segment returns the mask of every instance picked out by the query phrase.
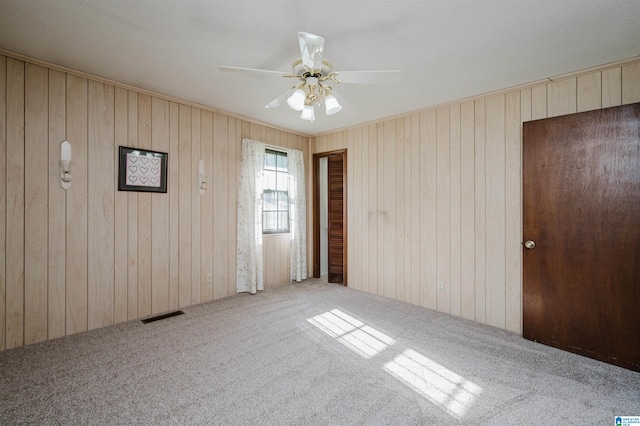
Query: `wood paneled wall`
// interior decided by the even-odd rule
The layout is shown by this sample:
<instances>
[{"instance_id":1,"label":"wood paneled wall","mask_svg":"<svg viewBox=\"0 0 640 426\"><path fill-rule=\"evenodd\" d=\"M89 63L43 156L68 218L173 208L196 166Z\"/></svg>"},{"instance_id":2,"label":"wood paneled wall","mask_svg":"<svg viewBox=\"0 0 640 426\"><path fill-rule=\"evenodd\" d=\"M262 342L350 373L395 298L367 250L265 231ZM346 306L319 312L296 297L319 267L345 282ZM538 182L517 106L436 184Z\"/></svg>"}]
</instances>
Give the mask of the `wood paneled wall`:
<instances>
[{"instance_id":1,"label":"wood paneled wall","mask_svg":"<svg viewBox=\"0 0 640 426\"><path fill-rule=\"evenodd\" d=\"M522 233L521 130L522 122L640 101L640 63L631 63L506 91L313 138L312 149L316 153L346 148L348 152L348 255L349 287L415 304L512 331L521 333L522 313L522 270L521 247Z\"/></svg>"},{"instance_id":2,"label":"wood paneled wall","mask_svg":"<svg viewBox=\"0 0 640 426\"><path fill-rule=\"evenodd\" d=\"M252 138L276 146L300 149L310 156L308 138L150 94L6 56L0 55L0 350L33 343L221 298L235 293L237 177L242 138ZM168 194L117 192L118 149L120 145L168 152ZM284 236L266 236L265 241L265 282L266 286L289 282L289 242ZM66 139L72 144L72 187L66 192L60 186L60 143ZM203 196L197 192L197 162L201 158L205 161L209 187ZM210 273L214 282L206 282Z\"/></svg>"}]
</instances>

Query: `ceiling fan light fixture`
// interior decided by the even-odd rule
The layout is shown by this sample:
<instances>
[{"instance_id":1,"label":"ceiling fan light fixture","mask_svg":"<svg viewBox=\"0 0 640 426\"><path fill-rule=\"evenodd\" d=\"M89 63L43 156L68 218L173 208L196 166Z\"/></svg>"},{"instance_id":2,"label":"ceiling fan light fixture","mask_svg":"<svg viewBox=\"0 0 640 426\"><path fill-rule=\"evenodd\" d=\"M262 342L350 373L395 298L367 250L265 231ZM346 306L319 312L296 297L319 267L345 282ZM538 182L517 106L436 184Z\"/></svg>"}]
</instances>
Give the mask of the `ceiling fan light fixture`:
<instances>
[{"instance_id":1,"label":"ceiling fan light fixture","mask_svg":"<svg viewBox=\"0 0 640 426\"><path fill-rule=\"evenodd\" d=\"M397 70L363 71L354 71L334 72L332 63L323 58L324 38L310 33L299 32L298 37L301 57L292 63L292 73L248 68L221 66L219 70L240 72L264 75L276 75L287 78L298 80L297 85L288 89L278 97L267 104L264 108L275 108L283 104L286 98L288 104L293 110L301 112L300 118L311 122L315 120L315 107L320 108L323 102L327 116L336 114L343 109L328 84L349 83L388 84L401 84L401 72Z\"/></svg>"},{"instance_id":2,"label":"ceiling fan light fixture","mask_svg":"<svg viewBox=\"0 0 640 426\"><path fill-rule=\"evenodd\" d=\"M300 118L304 120L306 120L312 122L315 120L315 116L314 109L313 105L307 104L309 105L304 105Z\"/></svg>"},{"instance_id":3,"label":"ceiling fan light fixture","mask_svg":"<svg viewBox=\"0 0 640 426\"><path fill-rule=\"evenodd\" d=\"M338 113L342 108L342 107L339 103L334 95L330 94L330 95L326 96L324 100L325 101L326 115L332 115Z\"/></svg>"},{"instance_id":4,"label":"ceiling fan light fixture","mask_svg":"<svg viewBox=\"0 0 640 426\"><path fill-rule=\"evenodd\" d=\"M297 88L294 92L287 100L288 105L293 109L297 111L304 111L306 94L301 88Z\"/></svg>"}]
</instances>

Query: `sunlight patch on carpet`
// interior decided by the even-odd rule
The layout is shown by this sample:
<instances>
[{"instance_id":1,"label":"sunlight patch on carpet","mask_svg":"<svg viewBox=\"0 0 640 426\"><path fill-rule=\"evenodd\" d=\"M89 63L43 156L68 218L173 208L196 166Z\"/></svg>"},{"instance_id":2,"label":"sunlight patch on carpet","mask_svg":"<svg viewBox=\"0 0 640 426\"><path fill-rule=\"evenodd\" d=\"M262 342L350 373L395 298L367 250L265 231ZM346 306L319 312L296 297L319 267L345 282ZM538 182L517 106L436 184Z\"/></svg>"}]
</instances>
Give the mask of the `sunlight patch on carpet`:
<instances>
[{"instance_id":1,"label":"sunlight patch on carpet","mask_svg":"<svg viewBox=\"0 0 640 426\"><path fill-rule=\"evenodd\" d=\"M396 378L457 419L462 419L483 390L481 387L413 350L408 349L384 365L384 369Z\"/></svg>"},{"instance_id":2,"label":"sunlight patch on carpet","mask_svg":"<svg viewBox=\"0 0 640 426\"><path fill-rule=\"evenodd\" d=\"M396 341L385 334L347 314L338 309L335 309L308 319L309 322L347 347L366 359L370 359L386 349Z\"/></svg>"}]
</instances>

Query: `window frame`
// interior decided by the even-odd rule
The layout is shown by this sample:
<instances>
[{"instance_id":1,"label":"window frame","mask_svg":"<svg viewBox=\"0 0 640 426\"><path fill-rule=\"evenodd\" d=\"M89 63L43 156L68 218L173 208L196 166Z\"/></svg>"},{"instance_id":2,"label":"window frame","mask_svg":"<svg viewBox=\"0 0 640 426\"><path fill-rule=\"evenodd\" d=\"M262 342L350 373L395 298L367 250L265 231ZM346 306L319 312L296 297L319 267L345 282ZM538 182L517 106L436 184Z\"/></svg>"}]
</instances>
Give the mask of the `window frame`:
<instances>
[{"instance_id":1,"label":"window frame","mask_svg":"<svg viewBox=\"0 0 640 426\"><path fill-rule=\"evenodd\" d=\"M289 196L288 177L288 157L286 152L270 148L265 148L265 161L263 167L263 171L274 172L276 181L276 189L264 187L261 196L262 210L262 234L286 234L291 232L290 200ZM266 221L265 218L265 213L275 213L276 214L276 228L265 228ZM270 193L275 195L275 202L276 209L265 209L266 198L265 193ZM286 210L279 209L279 195L283 193L286 194ZM276 164L275 168L267 166L267 155L276 155ZM278 168L278 157L283 157L287 158L287 167L283 169ZM280 222L280 214L286 214L286 219L287 227L283 228L277 227ZM284 178L286 189L282 189L278 184L280 182L279 177Z\"/></svg>"}]
</instances>

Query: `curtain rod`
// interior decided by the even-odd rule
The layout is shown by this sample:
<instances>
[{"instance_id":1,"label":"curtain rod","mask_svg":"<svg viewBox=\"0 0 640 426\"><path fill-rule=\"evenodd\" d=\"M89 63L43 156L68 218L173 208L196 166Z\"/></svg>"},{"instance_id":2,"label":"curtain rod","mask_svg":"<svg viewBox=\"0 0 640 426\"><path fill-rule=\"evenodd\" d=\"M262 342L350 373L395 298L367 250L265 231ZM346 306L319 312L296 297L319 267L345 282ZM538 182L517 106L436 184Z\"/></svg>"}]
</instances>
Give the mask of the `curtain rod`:
<instances>
[{"instance_id":1,"label":"curtain rod","mask_svg":"<svg viewBox=\"0 0 640 426\"><path fill-rule=\"evenodd\" d=\"M265 148L276 151L283 152L287 153L286 152L288 148L285 148L272 145L267 144L263 144L265 145Z\"/></svg>"},{"instance_id":2,"label":"curtain rod","mask_svg":"<svg viewBox=\"0 0 640 426\"><path fill-rule=\"evenodd\" d=\"M249 138L242 138L245 139L250 140L261 143L265 146L266 149L268 149L272 150L286 153L286 151L290 149L297 150L303 152L303 151L296 148L289 148L278 146L273 145L262 142L261 141Z\"/></svg>"}]
</instances>

